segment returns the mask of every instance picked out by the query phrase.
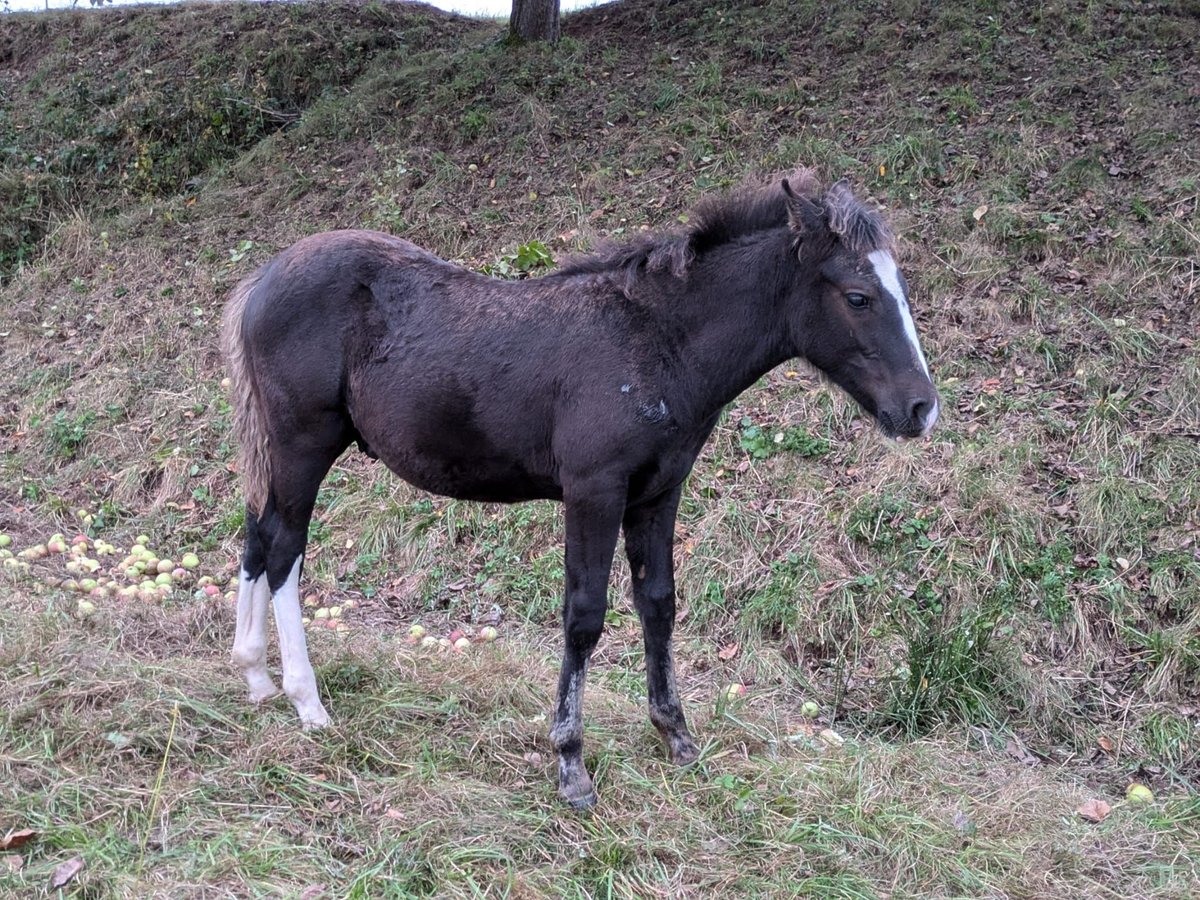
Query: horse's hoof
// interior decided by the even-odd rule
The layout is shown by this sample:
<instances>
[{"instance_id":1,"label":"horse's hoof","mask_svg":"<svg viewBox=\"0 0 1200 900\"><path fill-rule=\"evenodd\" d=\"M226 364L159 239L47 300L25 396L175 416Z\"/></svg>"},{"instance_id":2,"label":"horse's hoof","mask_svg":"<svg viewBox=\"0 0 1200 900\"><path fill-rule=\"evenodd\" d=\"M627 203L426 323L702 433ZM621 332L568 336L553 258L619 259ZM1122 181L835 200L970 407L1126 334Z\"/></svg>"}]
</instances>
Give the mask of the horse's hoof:
<instances>
[{"instance_id":1,"label":"horse's hoof","mask_svg":"<svg viewBox=\"0 0 1200 900\"><path fill-rule=\"evenodd\" d=\"M591 778L579 762L578 767L566 766L560 772L559 795L562 800L576 810L588 810L596 806L597 798Z\"/></svg>"},{"instance_id":2,"label":"horse's hoof","mask_svg":"<svg viewBox=\"0 0 1200 900\"><path fill-rule=\"evenodd\" d=\"M331 723L331 718L323 708L318 711L305 714L301 714L301 722L303 731L313 731L322 729L328 727Z\"/></svg>"},{"instance_id":3,"label":"horse's hoof","mask_svg":"<svg viewBox=\"0 0 1200 900\"><path fill-rule=\"evenodd\" d=\"M671 758L673 763L678 766L686 766L695 762L699 758L700 752L697 746L692 741L688 740L679 742L671 748Z\"/></svg>"},{"instance_id":4,"label":"horse's hoof","mask_svg":"<svg viewBox=\"0 0 1200 900\"><path fill-rule=\"evenodd\" d=\"M596 806L598 799L594 790L592 790L580 797L570 798L564 798L570 807L578 811L584 812L592 809Z\"/></svg>"},{"instance_id":5,"label":"horse's hoof","mask_svg":"<svg viewBox=\"0 0 1200 900\"><path fill-rule=\"evenodd\" d=\"M699 758L700 752L697 746L686 729L681 729L672 733L664 732L663 736L668 748L670 758L672 763L679 766L685 766L694 762Z\"/></svg>"},{"instance_id":6,"label":"horse's hoof","mask_svg":"<svg viewBox=\"0 0 1200 900\"><path fill-rule=\"evenodd\" d=\"M282 690L277 687L272 686L272 689L261 691L250 691L249 698L252 704L258 705L262 705L274 699L282 694Z\"/></svg>"}]
</instances>

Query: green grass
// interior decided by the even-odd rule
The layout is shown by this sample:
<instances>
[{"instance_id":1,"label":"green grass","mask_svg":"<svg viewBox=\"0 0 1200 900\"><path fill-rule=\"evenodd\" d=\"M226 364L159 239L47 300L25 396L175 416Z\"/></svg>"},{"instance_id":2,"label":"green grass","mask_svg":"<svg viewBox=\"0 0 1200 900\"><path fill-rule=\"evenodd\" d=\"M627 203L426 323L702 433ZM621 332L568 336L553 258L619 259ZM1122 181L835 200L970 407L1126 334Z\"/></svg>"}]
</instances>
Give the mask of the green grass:
<instances>
[{"instance_id":1,"label":"green grass","mask_svg":"<svg viewBox=\"0 0 1200 900\"><path fill-rule=\"evenodd\" d=\"M671 769L646 718L640 640L623 563L615 566L608 626L588 691L586 755L602 796L596 815L578 818L556 802L546 720L555 678L563 571L562 509L549 503L503 508L424 496L354 452L339 460L317 499L303 590L322 608L344 605L349 633L311 630L320 683L338 724L326 734L298 734L285 703L250 710L227 659L233 616L225 601L97 599L97 615L79 620L56 561L0 568L0 826L37 829L16 874L0 865L0 894L42 891L55 865L81 853L88 867L65 892L73 896L288 895L324 884L330 896L1189 896L1200 879L1197 507L1200 502L1200 356L1195 348L1198 100L1180 84L1200 35L1194 17L1137 4L905 4L882 18L874 4L781 0L737 7L630 0L567 17L558 46L503 47L500 26L407 7L232 6L8 16L0 81L0 528L19 550L80 528L124 546L141 532L172 552L194 548L220 577L234 571L242 515L216 340L222 299L237 280L303 234L356 224L392 231L476 270L527 278L600 241L680 224L699 195L802 163L845 177L889 207L944 414L930 443L889 445L846 400L795 362L767 375L728 409L686 486L677 531L680 687L705 753L694 769ZM402 643L413 620L440 635L502 614L501 641L458 658ZM1092 796L1115 806L1103 824L1086 824L1074 810ZM1129 781L1146 781L1157 800L1143 809L1122 801ZM734 680L750 687L740 702L723 695ZM847 739L836 749L818 735L827 726Z\"/></svg>"}]
</instances>

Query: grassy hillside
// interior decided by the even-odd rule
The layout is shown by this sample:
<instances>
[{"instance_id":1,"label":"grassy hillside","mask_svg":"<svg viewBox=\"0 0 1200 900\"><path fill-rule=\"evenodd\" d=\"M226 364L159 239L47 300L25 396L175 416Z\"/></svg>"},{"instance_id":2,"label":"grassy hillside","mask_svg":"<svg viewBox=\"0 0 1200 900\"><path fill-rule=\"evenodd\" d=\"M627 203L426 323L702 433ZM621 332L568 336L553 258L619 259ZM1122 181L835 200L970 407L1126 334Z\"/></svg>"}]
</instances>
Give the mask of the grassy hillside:
<instances>
[{"instance_id":1,"label":"grassy hillside","mask_svg":"<svg viewBox=\"0 0 1200 900\"><path fill-rule=\"evenodd\" d=\"M506 48L502 28L403 3L198 5L0 18L0 532L13 538L0 575L0 826L37 832L23 847L0 845L0 894L43 891L57 865L83 857L68 896L802 896L1189 897L1200 883L1200 280L1200 21L1194 3L970 2L843 3L626 0L568 16L556 47ZM886 208L900 236L919 327L943 400L943 420L930 443L893 445L798 362L771 373L731 407L688 483L678 528L680 689L704 753L696 767L671 769L646 718L639 632L620 563L586 704L586 753L601 799L594 816L572 815L555 800L547 722L557 664L563 547L557 506L478 506L419 494L353 451L340 461L320 494L306 570L313 656L335 727L301 735L285 701L253 711L228 660L233 608L199 582L235 573L242 510L216 338L223 297L238 279L303 234L347 225L387 229L468 266L516 278L599 240L676 225L701 195L801 163L852 181ZM184 586L151 595L81 598L64 580L106 576L141 534L161 557L199 556ZM440 636L499 618L500 640L457 656L405 642L413 621ZM116 545L95 574L67 570L68 553L21 554L59 532ZM1099 824L1075 812L1092 798L1113 806ZM1125 802L1131 782L1153 790L1150 804Z\"/></svg>"}]
</instances>

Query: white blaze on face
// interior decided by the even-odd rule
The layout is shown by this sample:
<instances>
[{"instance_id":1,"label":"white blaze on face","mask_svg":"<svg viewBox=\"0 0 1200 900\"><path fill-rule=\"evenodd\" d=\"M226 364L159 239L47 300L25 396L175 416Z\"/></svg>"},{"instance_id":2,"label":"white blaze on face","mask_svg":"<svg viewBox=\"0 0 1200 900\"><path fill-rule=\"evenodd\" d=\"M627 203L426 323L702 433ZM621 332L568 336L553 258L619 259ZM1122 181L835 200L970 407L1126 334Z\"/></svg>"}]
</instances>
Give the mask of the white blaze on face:
<instances>
[{"instance_id":1,"label":"white blaze on face","mask_svg":"<svg viewBox=\"0 0 1200 900\"><path fill-rule=\"evenodd\" d=\"M929 371L918 337L908 304L899 280L899 273L895 262L890 253L885 250L872 251L868 256L883 287L894 299L898 308L905 332L909 340L914 357L928 378Z\"/></svg>"}]
</instances>

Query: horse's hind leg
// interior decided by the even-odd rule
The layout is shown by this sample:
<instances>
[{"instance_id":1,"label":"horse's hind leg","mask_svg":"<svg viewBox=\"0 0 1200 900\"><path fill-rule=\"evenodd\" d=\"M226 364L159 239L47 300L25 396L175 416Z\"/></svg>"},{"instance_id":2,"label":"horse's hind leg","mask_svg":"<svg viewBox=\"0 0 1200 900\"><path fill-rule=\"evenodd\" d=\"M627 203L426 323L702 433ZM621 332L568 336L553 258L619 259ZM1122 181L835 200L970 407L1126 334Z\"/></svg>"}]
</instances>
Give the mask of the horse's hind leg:
<instances>
[{"instance_id":1,"label":"horse's hind leg","mask_svg":"<svg viewBox=\"0 0 1200 900\"><path fill-rule=\"evenodd\" d=\"M631 507L626 511L624 522L626 551L631 567L634 603L643 625L650 719L668 745L672 761L678 764L690 763L698 757L698 750L689 732L677 691L671 645L676 607L672 552L675 520L681 489L677 488L646 505Z\"/></svg>"},{"instance_id":2,"label":"horse's hind leg","mask_svg":"<svg viewBox=\"0 0 1200 900\"><path fill-rule=\"evenodd\" d=\"M268 609L270 594L265 573L265 558L258 532L258 517L248 509L245 528L246 532L245 547L240 571L237 604L237 622L232 656L235 663L242 671L249 687L250 699L258 704L278 694L279 690L268 673L266 663L266 638Z\"/></svg>"},{"instance_id":3,"label":"horse's hind leg","mask_svg":"<svg viewBox=\"0 0 1200 900\"><path fill-rule=\"evenodd\" d=\"M247 550L242 576L248 584L246 654L240 659L254 698L257 680L258 689L273 688L254 639L264 639L266 597L271 598L280 646L283 688L305 727L324 727L331 720L320 699L308 652L301 614L299 586L308 527L319 486L334 460L349 445L349 430L342 415L330 413L319 419L308 419L289 433L295 437L273 441L271 448L271 473L269 497L263 510L247 533Z\"/></svg>"}]
</instances>

